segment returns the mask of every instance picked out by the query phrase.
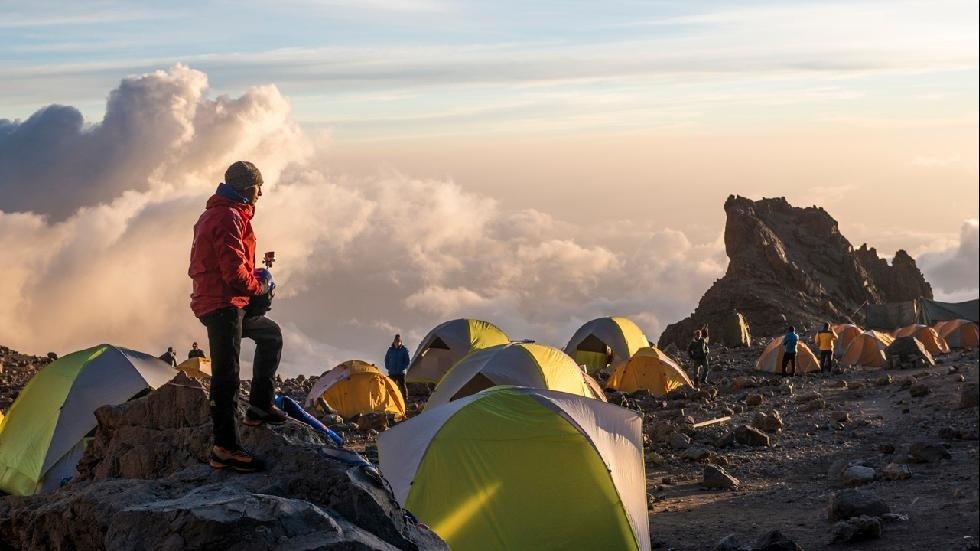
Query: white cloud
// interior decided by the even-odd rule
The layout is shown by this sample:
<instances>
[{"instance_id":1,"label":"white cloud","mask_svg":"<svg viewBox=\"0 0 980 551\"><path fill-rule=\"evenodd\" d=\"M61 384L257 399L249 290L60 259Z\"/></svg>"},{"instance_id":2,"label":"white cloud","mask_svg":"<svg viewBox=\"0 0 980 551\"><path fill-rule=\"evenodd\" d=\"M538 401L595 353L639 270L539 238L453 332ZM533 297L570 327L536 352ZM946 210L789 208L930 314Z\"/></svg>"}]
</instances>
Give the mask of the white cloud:
<instances>
[{"instance_id":1,"label":"white cloud","mask_svg":"<svg viewBox=\"0 0 980 551\"><path fill-rule=\"evenodd\" d=\"M959 298L976 298L980 284L980 222L975 219L964 221L961 228L960 239L957 245L934 252L921 255L918 262L927 280L932 283L936 296L941 299L952 300Z\"/></svg>"},{"instance_id":2,"label":"white cloud","mask_svg":"<svg viewBox=\"0 0 980 551\"><path fill-rule=\"evenodd\" d=\"M152 352L205 339L204 329L188 309L190 285L186 270L192 227L227 164L240 158L254 160L266 177L269 192L260 200L254 222L261 251L275 249L280 260L275 269L280 291L270 315L286 332L283 373L315 373L354 356L378 363L394 331L401 332L412 347L434 324L455 317L481 317L495 322L517 338L531 338L561 346L579 324L593 317L614 314L634 316L654 340L666 323L688 314L706 287L725 270L722 241L693 245L682 232L624 220L614 224L569 223L535 210L505 209L495 200L450 181L416 179L392 172L365 180L329 175L319 144L291 121L289 102L273 87L255 87L241 97L209 99L205 74L181 66L124 80L111 95L105 119L86 131L70 108L52 119L44 112L22 123L7 123L0 132L0 166L9 176L0 188L6 212L0 211L0 247L10 259L5 286L0 287L0 342L25 351L62 353L101 342L111 342ZM29 135L36 149L48 151L41 166L23 149Z\"/></svg>"}]
</instances>

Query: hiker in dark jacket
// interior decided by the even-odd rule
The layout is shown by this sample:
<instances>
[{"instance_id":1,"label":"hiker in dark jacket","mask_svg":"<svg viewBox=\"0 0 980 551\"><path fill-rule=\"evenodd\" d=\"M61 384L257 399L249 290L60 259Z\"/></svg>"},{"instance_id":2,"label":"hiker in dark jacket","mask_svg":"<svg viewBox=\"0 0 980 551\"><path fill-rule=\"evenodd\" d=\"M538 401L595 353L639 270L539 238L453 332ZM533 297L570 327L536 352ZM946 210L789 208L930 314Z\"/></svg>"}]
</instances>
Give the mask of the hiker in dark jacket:
<instances>
[{"instance_id":1,"label":"hiker in dark jacket","mask_svg":"<svg viewBox=\"0 0 980 551\"><path fill-rule=\"evenodd\" d=\"M241 472L251 472L263 469L262 461L240 446L237 423L237 398L239 390L239 356L242 337L251 338L256 344L248 408L242 421L245 425L282 424L288 417L274 405L274 385L283 343L280 327L262 314L246 312L252 297L269 294L276 285L269 271L263 268L256 269L255 257L256 239L251 223L256 202L262 195L263 179L258 169L250 162L239 161L229 166L224 181L208 201L206 209L195 225L188 274L194 282L190 308L207 328L212 362L210 401L214 440L209 463L214 468L228 467Z\"/></svg>"},{"instance_id":2,"label":"hiker in dark jacket","mask_svg":"<svg viewBox=\"0 0 980 551\"><path fill-rule=\"evenodd\" d=\"M188 353L188 359L197 358L206 358L206 353L201 349L200 349L197 342L193 342L191 348Z\"/></svg>"},{"instance_id":3,"label":"hiker in dark jacket","mask_svg":"<svg viewBox=\"0 0 980 551\"><path fill-rule=\"evenodd\" d=\"M698 383L708 383L709 357L709 351L708 344L709 338L707 324L701 329L695 331L691 342L689 343L688 350L689 359L695 363L695 381Z\"/></svg>"},{"instance_id":4,"label":"hiker in dark jacket","mask_svg":"<svg viewBox=\"0 0 980 551\"><path fill-rule=\"evenodd\" d=\"M784 348L784 352L781 364L781 375L787 375L786 368L788 364L792 364L793 371L792 374L796 374L797 370L796 353L797 346L799 342L799 336L795 331L795 327L790 326L787 333L783 336L782 344Z\"/></svg>"},{"instance_id":5,"label":"hiker in dark jacket","mask_svg":"<svg viewBox=\"0 0 980 551\"><path fill-rule=\"evenodd\" d=\"M177 367L176 355L173 347L168 347L167 351L158 358L162 360L172 367Z\"/></svg>"},{"instance_id":6,"label":"hiker in dark jacket","mask_svg":"<svg viewBox=\"0 0 980 551\"><path fill-rule=\"evenodd\" d=\"M404 345L399 334L396 334L392 343L385 355L385 367L389 375L395 382L402 393L403 397L407 399L407 387L405 381L405 371L409 365L410 361L408 350Z\"/></svg>"}]
</instances>

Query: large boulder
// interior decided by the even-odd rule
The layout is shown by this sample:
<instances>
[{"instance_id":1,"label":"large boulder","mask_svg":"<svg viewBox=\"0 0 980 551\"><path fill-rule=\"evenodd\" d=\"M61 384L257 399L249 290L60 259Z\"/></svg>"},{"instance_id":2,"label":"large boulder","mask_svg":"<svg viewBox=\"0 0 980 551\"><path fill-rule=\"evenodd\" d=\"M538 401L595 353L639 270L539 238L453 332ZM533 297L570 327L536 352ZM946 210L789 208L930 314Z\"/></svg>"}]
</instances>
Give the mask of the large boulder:
<instances>
[{"instance_id":1,"label":"large boulder","mask_svg":"<svg viewBox=\"0 0 980 551\"><path fill-rule=\"evenodd\" d=\"M673 343L684 349L693 330L707 324L713 332L722 332L722 327L729 327L733 312L738 312L756 335L782 334L787 323L805 327L815 327L828 320L846 321L866 303L873 304L910 301L921 297L932 298L932 290L913 260L905 251L898 251L890 265L875 249L865 246L856 249L840 232L837 221L821 207L798 208L791 205L783 198L766 198L758 201L730 195L723 206L727 217L724 239L729 262L726 274L709 288L690 317L667 326L659 340L660 348Z\"/></svg>"},{"instance_id":2,"label":"large boulder","mask_svg":"<svg viewBox=\"0 0 980 551\"><path fill-rule=\"evenodd\" d=\"M14 548L171 549L196 548L219 549L316 548L325 549L447 549L444 543L399 506L378 471L359 455L332 447L306 425L291 421L279 427L240 427L242 444L267 461L266 471L244 475L207 467L211 433L207 396L199 383L180 374L175 380L146 396L115 407L106 406L97 410L98 428L78 468L78 476L64 488L52 494L20 498L7 497L0 501L0 541L13 542Z\"/></svg>"},{"instance_id":3,"label":"large boulder","mask_svg":"<svg viewBox=\"0 0 980 551\"><path fill-rule=\"evenodd\" d=\"M870 491L858 489L847 489L833 494L830 500L828 518L832 521L843 520L864 515L869 516L879 516L890 513L890 508L878 495Z\"/></svg>"}]
</instances>

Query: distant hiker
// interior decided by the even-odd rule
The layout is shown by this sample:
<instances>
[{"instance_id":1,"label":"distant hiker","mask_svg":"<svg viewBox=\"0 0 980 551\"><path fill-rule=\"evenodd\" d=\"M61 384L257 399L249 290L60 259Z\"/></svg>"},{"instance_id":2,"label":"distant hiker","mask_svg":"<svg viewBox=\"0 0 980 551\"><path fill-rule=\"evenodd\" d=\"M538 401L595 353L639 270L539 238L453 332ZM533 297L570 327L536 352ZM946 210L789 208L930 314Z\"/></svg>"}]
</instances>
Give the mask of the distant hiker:
<instances>
[{"instance_id":1,"label":"distant hiker","mask_svg":"<svg viewBox=\"0 0 980 551\"><path fill-rule=\"evenodd\" d=\"M834 346L838 338L837 334L833 331L829 323L825 323L822 330L817 333L815 339L816 344L820 352L820 364L821 372L829 372L832 367Z\"/></svg>"},{"instance_id":2,"label":"distant hiker","mask_svg":"<svg viewBox=\"0 0 980 551\"><path fill-rule=\"evenodd\" d=\"M795 330L795 327L790 326L787 333L783 336L782 344L784 348L784 353L781 364L781 375L787 375L786 368L788 364L792 363L793 374L796 374L797 368L796 355L796 351L799 340L799 337Z\"/></svg>"},{"instance_id":3,"label":"distant hiker","mask_svg":"<svg viewBox=\"0 0 980 551\"><path fill-rule=\"evenodd\" d=\"M197 342L193 342L192 347L188 353L188 359L197 358L206 358L205 352L199 348Z\"/></svg>"},{"instance_id":4,"label":"distant hiker","mask_svg":"<svg viewBox=\"0 0 980 551\"><path fill-rule=\"evenodd\" d=\"M207 328L212 364L210 399L214 444L210 454L210 465L215 468L229 467L242 473L263 469L262 461L240 446L237 425L237 397L239 389L239 354L242 337L251 338L256 344L249 406L242 422L250 426L285 423L287 416L274 405L274 385L283 343L280 326L263 315L245 314L251 298L269 293L276 286L270 272L264 268L256 269L255 258L256 239L251 223L257 201L262 195L263 180L260 172L251 162L237 161L226 170L224 183L219 184L215 193L207 202L206 209L195 225L188 274L194 282L190 308Z\"/></svg>"},{"instance_id":5,"label":"distant hiker","mask_svg":"<svg viewBox=\"0 0 980 551\"><path fill-rule=\"evenodd\" d=\"M410 361L408 350L403 344L400 334L396 334L392 343L386 353L385 358L385 367L388 372L390 378L395 382L402 393L403 398L407 399L407 387L405 381L405 371L409 365Z\"/></svg>"},{"instance_id":6,"label":"distant hiker","mask_svg":"<svg viewBox=\"0 0 980 551\"><path fill-rule=\"evenodd\" d=\"M690 360L694 362L695 366L695 381L698 383L708 383L709 357L709 350L708 346L709 338L707 324L701 329L694 331L693 337L688 347L688 355Z\"/></svg>"},{"instance_id":7,"label":"distant hiker","mask_svg":"<svg viewBox=\"0 0 980 551\"><path fill-rule=\"evenodd\" d=\"M177 364L176 355L173 347L168 347L167 351L158 358L162 360L172 367L176 368Z\"/></svg>"}]
</instances>

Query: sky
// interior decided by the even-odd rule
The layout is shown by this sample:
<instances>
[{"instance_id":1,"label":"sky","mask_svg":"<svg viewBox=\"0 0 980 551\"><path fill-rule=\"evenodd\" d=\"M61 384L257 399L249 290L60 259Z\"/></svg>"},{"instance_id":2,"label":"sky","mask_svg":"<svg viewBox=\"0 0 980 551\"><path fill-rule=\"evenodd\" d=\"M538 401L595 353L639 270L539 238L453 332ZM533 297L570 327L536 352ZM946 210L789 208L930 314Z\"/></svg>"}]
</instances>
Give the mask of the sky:
<instances>
[{"instance_id":1,"label":"sky","mask_svg":"<svg viewBox=\"0 0 980 551\"><path fill-rule=\"evenodd\" d=\"M15 259L0 297L0 343L31 352L68 351L105 340L151 351L205 337L186 306L188 231L230 161L254 159L271 185L255 220L261 250L277 250L280 294L273 312L286 331L285 373L317 373L352 356L379 362L392 333L401 331L412 349L430 327L447 318L483 316L512 334L561 346L581 322L603 315L630 314L654 340L666 324L686 316L725 267L722 203L729 194L786 197L797 206L823 205L855 246L866 241L887 256L904 247L916 256L941 299L975 298L978 285L978 16L976 2L446 2L435 0L228 2L0 2L0 247Z\"/></svg>"}]
</instances>

